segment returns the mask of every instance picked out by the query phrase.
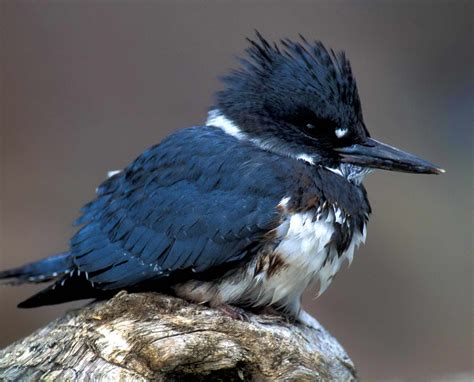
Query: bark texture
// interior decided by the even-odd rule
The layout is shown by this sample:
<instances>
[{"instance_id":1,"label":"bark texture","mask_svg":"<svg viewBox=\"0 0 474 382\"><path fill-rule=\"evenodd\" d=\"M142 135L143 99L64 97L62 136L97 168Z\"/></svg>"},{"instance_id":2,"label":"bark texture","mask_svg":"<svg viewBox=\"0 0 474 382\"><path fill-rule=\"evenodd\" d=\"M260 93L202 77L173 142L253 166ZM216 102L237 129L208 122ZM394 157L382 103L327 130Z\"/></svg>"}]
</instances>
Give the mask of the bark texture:
<instances>
[{"instance_id":1,"label":"bark texture","mask_svg":"<svg viewBox=\"0 0 474 382\"><path fill-rule=\"evenodd\" d=\"M109 301L97 302L80 309L70 312L27 337L0 351L0 381L27 381L34 380L57 381L349 381L356 380L355 370L352 362L337 341L314 320L313 327L285 323L273 316L249 314L250 322L233 320L214 309L201 305L194 305L177 298L156 293L128 294L122 291Z\"/></svg>"}]
</instances>

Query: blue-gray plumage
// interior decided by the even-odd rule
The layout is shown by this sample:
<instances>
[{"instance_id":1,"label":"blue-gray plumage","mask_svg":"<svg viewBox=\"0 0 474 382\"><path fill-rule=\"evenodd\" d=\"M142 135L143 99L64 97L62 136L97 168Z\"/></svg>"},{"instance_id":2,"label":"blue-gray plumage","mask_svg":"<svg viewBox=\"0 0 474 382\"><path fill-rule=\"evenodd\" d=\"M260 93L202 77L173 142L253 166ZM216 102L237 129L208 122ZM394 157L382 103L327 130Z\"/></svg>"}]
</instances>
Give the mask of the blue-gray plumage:
<instances>
[{"instance_id":1,"label":"blue-gray plumage","mask_svg":"<svg viewBox=\"0 0 474 382\"><path fill-rule=\"evenodd\" d=\"M89 278L93 283L104 283L104 289L120 288L152 278L165 277L177 270L191 270L197 274L218 265L243 260L266 244L263 236L279 226L281 217L276 205L287 193L298 193L297 185L305 175L311 183L306 191L312 190L311 194L332 202L338 201L342 208L352 214L355 224L362 224L359 214L361 208L368 213L368 206L363 188L350 185L341 188L347 192L338 191L342 178L324 169L313 170L310 165L294 159L286 158L261 150L251 143L243 143L213 126L200 126L180 131L144 153L128 168L106 181L98 190L98 198L83 209L85 215L77 222L87 224L71 240L71 253L79 270L90 273ZM323 191L315 181L321 171L328 179Z\"/></svg>"},{"instance_id":2,"label":"blue-gray plumage","mask_svg":"<svg viewBox=\"0 0 474 382\"><path fill-rule=\"evenodd\" d=\"M197 302L207 302L215 306L230 304L242 306L274 306L297 318L300 314L300 295L311 281L318 280L322 291L327 287L345 259L351 262L354 250L364 239L370 208L361 180L371 167L423 173L437 173L441 170L418 158L371 139L364 124L356 86L349 63L343 55L326 50L321 43L282 41L283 48L270 45L260 35L257 42L252 41L241 68L224 78L227 87L217 94L217 100L206 124L181 130L146 151L127 167L113 175L97 188L97 198L85 206L77 223L82 226L72 239L68 252L22 267L0 273L0 277L8 281L29 282L55 281L52 285L19 305L30 307L92 297L105 297L121 289L167 291Z\"/></svg>"}]
</instances>

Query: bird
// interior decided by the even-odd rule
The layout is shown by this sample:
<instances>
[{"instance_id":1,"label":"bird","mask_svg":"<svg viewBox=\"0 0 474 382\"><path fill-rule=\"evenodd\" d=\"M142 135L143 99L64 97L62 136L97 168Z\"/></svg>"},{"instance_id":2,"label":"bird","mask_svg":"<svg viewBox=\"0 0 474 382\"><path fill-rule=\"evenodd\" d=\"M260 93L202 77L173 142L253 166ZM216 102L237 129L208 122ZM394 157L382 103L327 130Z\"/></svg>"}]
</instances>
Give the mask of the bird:
<instances>
[{"instance_id":1,"label":"bird","mask_svg":"<svg viewBox=\"0 0 474 382\"><path fill-rule=\"evenodd\" d=\"M130 292L153 291L168 293L192 302L220 309L235 318L242 318L247 310L270 308L297 322L307 322L301 303L302 294L312 282L319 285L318 296L325 291L345 262L351 263L356 249L365 241L371 207L362 180L375 169L424 174L442 174L444 170L428 161L373 139L365 125L357 87L350 63L344 53L327 48L319 41L309 41L301 35L293 40L286 38L271 43L257 31L255 36L247 39L248 45L237 67L222 77L222 89L216 92L214 104L209 110L206 123L178 130L144 152L125 168L113 172L96 190L96 198L82 208L82 216L74 223L80 227L72 237L67 251L20 267L0 272L2 283L17 284L50 282L47 287L19 304L22 309L82 299L107 299L123 289Z\"/></svg>"}]
</instances>

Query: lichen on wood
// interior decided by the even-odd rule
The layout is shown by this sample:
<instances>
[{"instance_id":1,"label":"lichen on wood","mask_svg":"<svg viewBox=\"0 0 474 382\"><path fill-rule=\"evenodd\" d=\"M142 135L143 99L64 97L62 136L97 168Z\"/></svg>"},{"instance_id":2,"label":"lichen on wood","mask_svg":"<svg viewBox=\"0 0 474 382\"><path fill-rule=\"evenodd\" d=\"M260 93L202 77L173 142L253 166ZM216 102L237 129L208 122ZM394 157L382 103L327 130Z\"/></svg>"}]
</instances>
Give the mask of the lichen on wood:
<instances>
[{"instance_id":1,"label":"lichen on wood","mask_svg":"<svg viewBox=\"0 0 474 382\"><path fill-rule=\"evenodd\" d=\"M344 350L332 336L313 319L313 327L288 323L273 316L249 314L249 322L233 320L217 310L201 305L195 305L175 297L154 293L128 294L122 291L110 300L97 302L70 312L27 337L0 351L0 381L45 380L50 381L270 381L352 381L357 379L354 367Z\"/></svg>"}]
</instances>

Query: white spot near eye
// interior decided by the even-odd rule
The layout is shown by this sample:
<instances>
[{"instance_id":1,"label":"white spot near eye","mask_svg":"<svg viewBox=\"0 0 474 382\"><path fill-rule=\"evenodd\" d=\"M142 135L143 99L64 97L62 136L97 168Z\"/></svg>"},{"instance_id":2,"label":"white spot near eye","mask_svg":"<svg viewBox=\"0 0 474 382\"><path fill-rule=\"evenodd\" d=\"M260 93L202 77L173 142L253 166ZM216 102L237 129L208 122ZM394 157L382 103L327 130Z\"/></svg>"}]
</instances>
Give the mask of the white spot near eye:
<instances>
[{"instance_id":1,"label":"white spot near eye","mask_svg":"<svg viewBox=\"0 0 474 382\"><path fill-rule=\"evenodd\" d=\"M316 128L315 127L315 126L311 124L307 124L306 127L310 129Z\"/></svg>"},{"instance_id":2,"label":"white spot near eye","mask_svg":"<svg viewBox=\"0 0 474 382\"><path fill-rule=\"evenodd\" d=\"M348 129L346 128L339 128L335 130L335 133L338 138L342 138L344 136L348 133Z\"/></svg>"}]
</instances>

